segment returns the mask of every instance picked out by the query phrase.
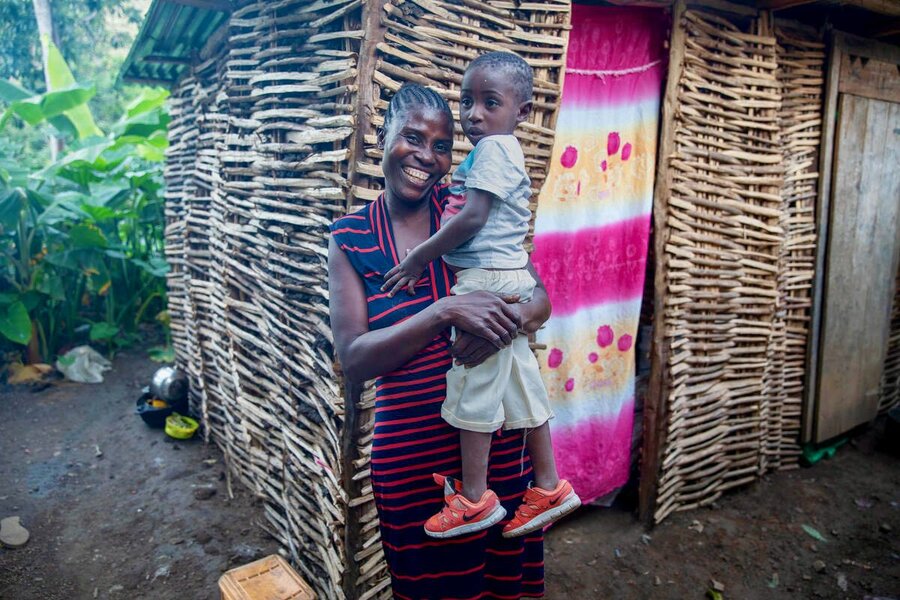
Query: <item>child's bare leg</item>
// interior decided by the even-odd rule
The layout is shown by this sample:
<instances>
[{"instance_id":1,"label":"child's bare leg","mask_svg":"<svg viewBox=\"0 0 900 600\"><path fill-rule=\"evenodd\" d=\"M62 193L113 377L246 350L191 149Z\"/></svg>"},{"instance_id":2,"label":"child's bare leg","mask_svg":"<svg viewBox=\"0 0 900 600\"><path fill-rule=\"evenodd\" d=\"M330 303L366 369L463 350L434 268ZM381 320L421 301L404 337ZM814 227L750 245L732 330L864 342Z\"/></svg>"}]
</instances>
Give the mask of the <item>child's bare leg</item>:
<instances>
[{"instance_id":1,"label":"child's bare leg","mask_svg":"<svg viewBox=\"0 0 900 600\"><path fill-rule=\"evenodd\" d=\"M487 482L488 460L492 437L492 433L477 432L464 430L460 430L460 437L462 464L462 493L469 501L478 502L487 489Z\"/></svg>"},{"instance_id":2,"label":"child's bare leg","mask_svg":"<svg viewBox=\"0 0 900 600\"><path fill-rule=\"evenodd\" d=\"M554 490L558 484L559 479L554 458L548 421L540 426L528 432L526 440L527 446L531 460L534 474L534 485L545 490Z\"/></svg>"}]
</instances>

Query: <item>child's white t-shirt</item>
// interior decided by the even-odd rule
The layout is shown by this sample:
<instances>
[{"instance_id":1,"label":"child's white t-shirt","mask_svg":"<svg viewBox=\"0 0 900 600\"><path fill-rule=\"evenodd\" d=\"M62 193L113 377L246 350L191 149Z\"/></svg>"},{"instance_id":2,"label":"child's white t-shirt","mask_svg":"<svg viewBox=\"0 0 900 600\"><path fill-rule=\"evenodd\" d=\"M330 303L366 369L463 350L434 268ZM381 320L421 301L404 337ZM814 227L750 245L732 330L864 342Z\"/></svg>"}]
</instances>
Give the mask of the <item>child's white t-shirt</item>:
<instances>
[{"instance_id":1,"label":"child's white t-shirt","mask_svg":"<svg viewBox=\"0 0 900 600\"><path fill-rule=\"evenodd\" d=\"M492 135L481 139L452 175L450 193L458 197L463 196L468 189L476 189L488 192L495 196L486 224L468 241L443 257L447 263L460 268L516 269L524 267L529 258L523 246L531 217L529 202L531 194L530 181L525 168L524 154L518 141L513 135Z\"/></svg>"}]
</instances>

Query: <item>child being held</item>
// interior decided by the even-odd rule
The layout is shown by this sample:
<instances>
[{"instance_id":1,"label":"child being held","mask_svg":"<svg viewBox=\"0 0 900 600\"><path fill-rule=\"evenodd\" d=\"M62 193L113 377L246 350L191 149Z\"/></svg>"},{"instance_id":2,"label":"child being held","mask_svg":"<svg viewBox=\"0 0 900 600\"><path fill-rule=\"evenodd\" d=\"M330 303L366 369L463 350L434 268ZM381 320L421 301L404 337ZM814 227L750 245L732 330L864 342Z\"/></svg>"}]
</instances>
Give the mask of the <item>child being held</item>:
<instances>
[{"instance_id":1,"label":"child being held","mask_svg":"<svg viewBox=\"0 0 900 600\"><path fill-rule=\"evenodd\" d=\"M523 246L531 216L528 202L531 192L523 152L512 131L527 118L532 106L533 74L527 62L510 52L492 52L475 58L464 73L460 101L460 118L463 131L475 147L452 175L451 196L444 211L440 231L408 253L401 263L386 274L383 289L391 296L406 287L411 291L427 265L441 255L456 273L456 284L451 291L456 295L482 290L528 302L537 282L525 267L529 259ZM442 407L442 417L461 432L462 482L436 474L434 479L445 488L445 507L425 523L426 534L440 539L486 529L505 518L506 512L495 493L487 488L487 466L492 433L498 429L530 429L526 438L535 477L514 517L503 527L503 537L521 536L536 530L579 507L581 502L569 483L557 476L548 423L552 414L537 362L524 335L518 335L505 347L476 367L466 368L455 364L447 374L447 395ZM499 335L494 344L503 345Z\"/></svg>"}]
</instances>

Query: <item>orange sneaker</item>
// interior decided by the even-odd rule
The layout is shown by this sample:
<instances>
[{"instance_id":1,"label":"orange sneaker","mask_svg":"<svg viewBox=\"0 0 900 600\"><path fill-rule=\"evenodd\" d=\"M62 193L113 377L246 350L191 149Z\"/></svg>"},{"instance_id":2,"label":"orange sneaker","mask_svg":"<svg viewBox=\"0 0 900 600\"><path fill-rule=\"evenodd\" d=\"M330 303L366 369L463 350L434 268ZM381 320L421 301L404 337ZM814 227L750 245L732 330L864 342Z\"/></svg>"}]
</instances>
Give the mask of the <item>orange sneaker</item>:
<instances>
[{"instance_id":1,"label":"orange sneaker","mask_svg":"<svg viewBox=\"0 0 900 600\"><path fill-rule=\"evenodd\" d=\"M436 538L449 538L486 529L502 520L506 516L506 511L501 505L495 493L488 488L477 503L473 503L463 496L461 492L461 484L455 479L437 474L433 474L435 482L444 487L444 493L445 505L441 511L428 519L424 526L425 532L428 536Z\"/></svg>"},{"instance_id":2,"label":"orange sneaker","mask_svg":"<svg viewBox=\"0 0 900 600\"><path fill-rule=\"evenodd\" d=\"M549 491L529 485L522 502L511 521L504 527L502 535L507 538L525 535L543 527L581 506L581 501L568 481L561 479L554 490Z\"/></svg>"}]
</instances>

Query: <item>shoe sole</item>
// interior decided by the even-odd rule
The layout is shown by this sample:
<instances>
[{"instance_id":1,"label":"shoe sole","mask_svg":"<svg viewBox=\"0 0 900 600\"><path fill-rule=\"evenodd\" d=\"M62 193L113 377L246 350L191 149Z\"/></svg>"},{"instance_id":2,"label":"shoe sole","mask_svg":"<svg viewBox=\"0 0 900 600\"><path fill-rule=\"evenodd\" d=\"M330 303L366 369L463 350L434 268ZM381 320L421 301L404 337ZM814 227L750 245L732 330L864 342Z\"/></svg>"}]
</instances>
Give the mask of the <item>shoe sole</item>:
<instances>
[{"instance_id":1,"label":"shoe sole","mask_svg":"<svg viewBox=\"0 0 900 600\"><path fill-rule=\"evenodd\" d=\"M496 508L485 518L475 522L458 526L447 531L433 532L426 529L425 534L431 537L441 539L454 537L487 529L502 520L506 515L506 511L499 503Z\"/></svg>"},{"instance_id":2,"label":"shoe sole","mask_svg":"<svg viewBox=\"0 0 900 600\"><path fill-rule=\"evenodd\" d=\"M519 527L508 532L504 531L502 534L504 538L518 537L535 531L572 512L581 506L581 499L572 491L563 502L556 507L545 512Z\"/></svg>"}]
</instances>

